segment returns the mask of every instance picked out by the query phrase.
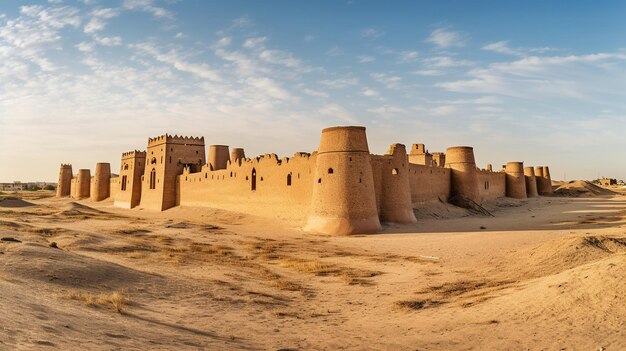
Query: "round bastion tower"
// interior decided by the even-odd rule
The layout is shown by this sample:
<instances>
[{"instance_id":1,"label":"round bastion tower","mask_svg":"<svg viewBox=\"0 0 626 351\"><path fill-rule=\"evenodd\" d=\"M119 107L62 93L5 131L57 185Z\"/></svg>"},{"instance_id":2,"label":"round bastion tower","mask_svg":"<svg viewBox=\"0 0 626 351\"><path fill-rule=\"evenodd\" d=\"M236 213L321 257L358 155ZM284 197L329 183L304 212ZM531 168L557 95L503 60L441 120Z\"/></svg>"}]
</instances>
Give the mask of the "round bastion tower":
<instances>
[{"instance_id":1,"label":"round bastion tower","mask_svg":"<svg viewBox=\"0 0 626 351\"><path fill-rule=\"evenodd\" d=\"M451 169L451 184L452 196L461 196L477 203L479 202L478 180L475 159L472 147L464 146L456 146L454 147L449 147L446 152L446 162L445 167Z\"/></svg>"},{"instance_id":2,"label":"round bastion tower","mask_svg":"<svg viewBox=\"0 0 626 351\"><path fill-rule=\"evenodd\" d=\"M537 183L533 167L524 167L524 172L526 183L527 196L530 197L537 197L538 195L537 187Z\"/></svg>"},{"instance_id":3,"label":"round bastion tower","mask_svg":"<svg viewBox=\"0 0 626 351\"><path fill-rule=\"evenodd\" d=\"M401 144L392 144L387 154L382 168L383 176L381 210L381 217L383 221L404 224L417 222L413 209L411 198L411 193L409 175L408 159L405 145Z\"/></svg>"},{"instance_id":4,"label":"round bastion tower","mask_svg":"<svg viewBox=\"0 0 626 351\"><path fill-rule=\"evenodd\" d=\"M506 196L508 197L522 199L527 198L526 183L524 172L523 162L508 162L505 167L506 177Z\"/></svg>"},{"instance_id":5,"label":"round bastion tower","mask_svg":"<svg viewBox=\"0 0 626 351\"><path fill-rule=\"evenodd\" d=\"M58 197L66 197L71 196L71 182L73 177L72 166L69 164L61 164L60 169L56 195Z\"/></svg>"},{"instance_id":6,"label":"round bastion tower","mask_svg":"<svg viewBox=\"0 0 626 351\"><path fill-rule=\"evenodd\" d=\"M245 153L243 148L232 148L230 157L231 163L235 163L236 162L239 164L241 164L241 162L244 158L245 160Z\"/></svg>"},{"instance_id":7,"label":"round bastion tower","mask_svg":"<svg viewBox=\"0 0 626 351\"><path fill-rule=\"evenodd\" d=\"M536 166L534 170L537 186L538 194L543 196L548 194L547 192L545 179L542 166Z\"/></svg>"},{"instance_id":8,"label":"round bastion tower","mask_svg":"<svg viewBox=\"0 0 626 351\"><path fill-rule=\"evenodd\" d=\"M212 170L217 170L226 169L229 159L230 161L229 148L227 145L210 145L208 153L208 162L210 165Z\"/></svg>"},{"instance_id":9,"label":"round bastion tower","mask_svg":"<svg viewBox=\"0 0 626 351\"><path fill-rule=\"evenodd\" d=\"M543 166L543 176L545 180L546 185L546 192L549 196L550 195L553 193L552 187L552 183L549 168L548 166Z\"/></svg>"},{"instance_id":10,"label":"round bastion tower","mask_svg":"<svg viewBox=\"0 0 626 351\"><path fill-rule=\"evenodd\" d=\"M322 131L320 144L316 157L316 165L310 214L304 229L308 231L315 231L328 234L343 235L362 233L372 233L381 230L377 209L373 175L365 129L365 127L348 126L350 127L335 127L327 128Z\"/></svg>"},{"instance_id":11,"label":"round bastion tower","mask_svg":"<svg viewBox=\"0 0 626 351\"><path fill-rule=\"evenodd\" d=\"M90 197L90 191L91 175L89 169L79 169L76 179L75 186L75 193L73 194L73 198L78 200Z\"/></svg>"},{"instance_id":12,"label":"round bastion tower","mask_svg":"<svg viewBox=\"0 0 626 351\"><path fill-rule=\"evenodd\" d=\"M92 201L102 201L110 196L110 186L111 172L110 163L97 163L96 165L94 177L93 176L91 187L91 197L90 195Z\"/></svg>"}]
</instances>

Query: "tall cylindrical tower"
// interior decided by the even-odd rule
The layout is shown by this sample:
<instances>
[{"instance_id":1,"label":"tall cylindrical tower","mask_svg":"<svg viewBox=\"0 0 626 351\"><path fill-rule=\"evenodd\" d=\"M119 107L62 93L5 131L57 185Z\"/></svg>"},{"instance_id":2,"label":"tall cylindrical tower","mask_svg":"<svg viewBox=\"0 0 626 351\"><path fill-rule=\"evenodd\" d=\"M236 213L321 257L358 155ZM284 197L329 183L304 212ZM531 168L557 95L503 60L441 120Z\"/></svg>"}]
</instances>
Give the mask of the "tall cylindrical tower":
<instances>
[{"instance_id":1,"label":"tall cylindrical tower","mask_svg":"<svg viewBox=\"0 0 626 351\"><path fill-rule=\"evenodd\" d=\"M111 176L110 163L97 163L96 165L94 177L93 176L91 187L91 197L90 195L92 201L102 201L110 196L110 182Z\"/></svg>"},{"instance_id":2,"label":"tall cylindrical tower","mask_svg":"<svg viewBox=\"0 0 626 351\"><path fill-rule=\"evenodd\" d=\"M377 209L373 175L365 129L365 127L334 127L323 129L320 144L316 157L316 165L310 215L304 229L329 234L344 235L360 233L372 233L381 230Z\"/></svg>"},{"instance_id":3,"label":"tall cylindrical tower","mask_svg":"<svg viewBox=\"0 0 626 351\"><path fill-rule=\"evenodd\" d=\"M506 177L506 196L509 197L522 199L523 198L527 198L526 183L524 172L523 162L508 162L505 167Z\"/></svg>"},{"instance_id":4,"label":"tall cylindrical tower","mask_svg":"<svg viewBox=\"0 0 626 351\"><path fill-rule=\"evenodd\" d=\"M411 193L409 177L409 171L408 160L405 146L402 144L392 144L383 163L382 170L381 216L383 221L397 223L413 223L417 222L413 209L411 198Z\"/></svg>"},{"instance_id":5,"label":"tall cylindrical tower","mask_svg":"<svg viewBox=\"0 0 626 351\"><path fill-rule=\"evenodd\" d=\"M72 167L71 164L61 164L60 168L59 177L56 194L57 197L66 197L71 196L71 181L73 177Z\"/></svg>"},{"instance_id":6,"label":"tall cylindrical tower","mask_svg":"<svg viewBox=\"0 0 626 351\"><path fill-rule=\"evenodd\" d=\"M547 189L547 183L546 183L542 166L536 166L534 170L537 186L538 194L543 196L544 195L548 195L549 193L549 189Z\"/></svg>"},{"instance_id":7,"label":"tall cylindrical tower","mask_svg":"<svg viewBox=\"0 0 626 351\"><path fill-rule=\"evenodd\" d=\"M545 180L546 184L546 188L547 194L551 194L553 193L552 186L552 182L550 174L549 167L547 166L543 166L543 176Z\"/></svg>"},{"instance_id":8,"label":"tall cylindrical tower","mask_svg":"<svg viewBox=\"0 0 626 351\"><path fill-rule=\"evenodd\" d=\"M212 170L226 169L228 161L230 160L229 151L229 147L226 145L210 145L208 153L208 162Z\"/></svg>"},{"instance_id":9,"label":"tall cylindrical tower","mask_svg":"<svg viewBox=\"0 0 626 351\"><path fill-rule=\"evenodd\" d=\"M233 163L237 162L240 164L241 164L241 160L245 159L245 153L243 148L233 148L231 151L230 159L232 164Z\"/></svg>"},{"instance_id":10,"label":"tall cylindrical tower","mask_svg":"<svg viewBox=\"0 0 626 351\"><path fill-rule=\"evenodd\" d=\"M75 193L72 195L74 199L78 199L78 200L90 197L90 187L91 177L89 169L80 169L78 172L75 183Z\"/></svg>"},{"instance_id":11,"label":"tall cylindrical tower","mask_svg":"<svg viewBox=\"0 0 626 351\"><path fill-rule=\"evenodd\" d=\"M456 146L454 147L449 147L446 152L446 162L445 167L451 169L451 192L452 196L461 196L478 203L479 199L478 180L474 155L472 147L464 146Z\"/></svg>"},{"instance_id":12,"label":"tall cylindrical tower","mask_svg":"<svg viewBox=\"0 0 626 351\"><path fill-rule=\"evenodd\" d=\"M535 174L534 169L531 165L531 167L524 167L524 172L526 184L527 197L538 197L537 182Z\"/></svg>"}]
</instances>

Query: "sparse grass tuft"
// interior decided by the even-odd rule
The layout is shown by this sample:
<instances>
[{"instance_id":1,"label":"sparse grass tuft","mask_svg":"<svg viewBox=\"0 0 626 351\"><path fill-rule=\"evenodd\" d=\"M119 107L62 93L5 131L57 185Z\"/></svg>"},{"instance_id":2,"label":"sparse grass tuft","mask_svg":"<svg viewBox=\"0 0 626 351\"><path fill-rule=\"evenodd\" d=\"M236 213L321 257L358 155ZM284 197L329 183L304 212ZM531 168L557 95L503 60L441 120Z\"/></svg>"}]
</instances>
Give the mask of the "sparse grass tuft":
<instances>
[{"instance_id":1,"label":"sparse grass tuft","mask_svg":"<svg viewBox=\"0 0 626 351\"><path fill-rule=\"evenodd\" d=\"M438 306L443 304L444 302L440 301L436 301L428 299L422 300L408 300L398 301L394 304L399 307L404 309L413 310L419 310L433 307Z\"/></svg>"},{"instance_id":2,"label":"sparse grass tuft","mask_svg":"<svg viewBox=\"0 0 626 351\"><path fill-rule=\"evenodd\" d=\"M107 294L101 293L96 295L89 292L84 292L75 290L67 291L66 297L73 300L81 301L88 306L93 307L101 306L106 307L111 307L119 313L123 313L126 307L130 304L130 300L128 296L125 292L115 292Z\"/></svg>"}]
</instances>

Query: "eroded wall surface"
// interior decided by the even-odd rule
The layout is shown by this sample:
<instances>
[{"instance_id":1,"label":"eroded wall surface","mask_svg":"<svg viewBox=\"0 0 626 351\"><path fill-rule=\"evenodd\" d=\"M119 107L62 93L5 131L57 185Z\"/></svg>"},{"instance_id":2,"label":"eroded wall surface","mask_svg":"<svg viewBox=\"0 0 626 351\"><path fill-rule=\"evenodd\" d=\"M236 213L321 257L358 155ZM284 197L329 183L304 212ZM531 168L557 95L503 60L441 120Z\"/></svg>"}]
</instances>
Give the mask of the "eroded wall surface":
<instances>
[{"instance_id":1,"label":"eroded wall surface","mask_svg":"<svg viewBox=\"0 0 626 351\"><path fill-rule=\"evenodd\" d=\"M447 201L451 193L451 186L450 169L446 168L425 166L426 165L409 164L409 182L411 189L411 199L414 206L420 203L430 201Z\"/></svg>"},{"instance_id":2,"label":"eroded wall surface","mask_svg":"<svg viewBox=\"0 0 626 351\"><path fill-rule=\"evenodd\" d=\"M479 197L481 203L487 201L489 201L506 196L506 173L502 172L492 172L484 170L477 170Z\"/></svg>"},{"instance_id":3,"label":"eroded wall surface","mask_svg":"<svg viewBox=\"0 0 626 351\"><path fill-rule=\"evenodd\" d=\"M258 158L242 160L241 164L228 162L226 169L211 171L209 165L203 166L201 172L191 173L187 169L178 178L178 204L184 206L214 207L252 213L274 213L281 217L286 218L290 217L302 219L308 215L314 180L315 157L304 153L299 153L292 157L279 160L275 154L268 154Z\"/></svg>"}]
</instances>

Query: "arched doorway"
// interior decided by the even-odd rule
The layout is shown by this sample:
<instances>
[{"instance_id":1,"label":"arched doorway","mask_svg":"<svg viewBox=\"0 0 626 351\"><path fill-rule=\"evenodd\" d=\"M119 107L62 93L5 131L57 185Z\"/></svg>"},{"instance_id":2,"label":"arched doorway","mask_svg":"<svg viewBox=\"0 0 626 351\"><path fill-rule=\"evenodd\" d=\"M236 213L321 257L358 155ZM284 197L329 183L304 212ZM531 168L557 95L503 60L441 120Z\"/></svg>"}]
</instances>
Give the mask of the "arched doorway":
<instances>
[{"instance_id":1,"label":"arched doorway","mask_svg":"<svg viewBox=\"0 0 626 351\"><path fill-rule=\"evenodd\" d=\"M251 190L254 191L256 190L256 172L255 168L252 169L251 180Z\"/></svg>"}]
</instances>

